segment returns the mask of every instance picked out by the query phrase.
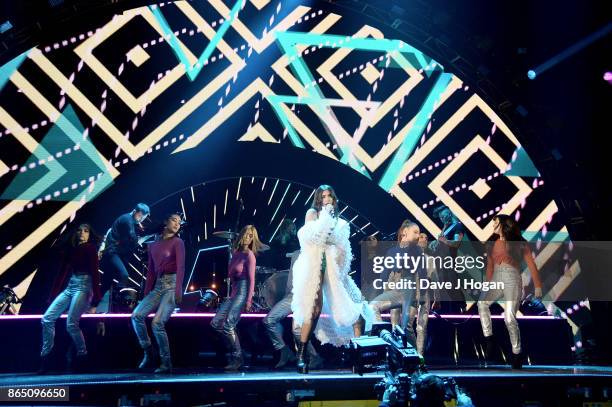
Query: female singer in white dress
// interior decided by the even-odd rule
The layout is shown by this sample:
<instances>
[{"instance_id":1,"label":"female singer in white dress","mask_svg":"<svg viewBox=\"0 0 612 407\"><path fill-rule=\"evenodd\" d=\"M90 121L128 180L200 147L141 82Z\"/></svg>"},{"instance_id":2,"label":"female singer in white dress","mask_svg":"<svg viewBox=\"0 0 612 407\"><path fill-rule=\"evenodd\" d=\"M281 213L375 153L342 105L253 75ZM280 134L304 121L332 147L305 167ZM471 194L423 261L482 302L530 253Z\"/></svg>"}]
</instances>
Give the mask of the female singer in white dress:
<instances>
[{"instance_id":1,"label":"female singer in white dress","mask_svg":"<svg viewBox=\"0 0 612 407\"><path fill-rule=\"evenodd\" d=\"M362 298L361 292L349 274L352 257L349 239L350 229L348 222L340 218L337 209L337 198L332 187L328 185L321 185L314 193L312 206L306 213L304 226L298 231L301 252L293 267L293 293L292 308L294 324L301 329L297 366L298 373L308 373L308 361L304 352L312 331L323 344L330 343L336 346L347 344L351 338L360 336L362 332L362 324L365 323L366 332L370 330L374 315L372 310Z\"/></svg>"}]
</instances>

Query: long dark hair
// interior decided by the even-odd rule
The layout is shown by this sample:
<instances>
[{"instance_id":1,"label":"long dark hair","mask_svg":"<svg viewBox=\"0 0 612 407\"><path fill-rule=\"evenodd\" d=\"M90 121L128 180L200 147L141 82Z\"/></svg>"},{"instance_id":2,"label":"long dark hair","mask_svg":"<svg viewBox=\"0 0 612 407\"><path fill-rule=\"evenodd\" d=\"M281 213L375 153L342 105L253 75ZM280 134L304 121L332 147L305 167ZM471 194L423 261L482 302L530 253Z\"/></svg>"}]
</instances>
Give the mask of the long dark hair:
<instances>
[{"instance_id":1,"label":"long dark hair","mask_svg":"<svg viewBox=\"0 0 612 407\"><path fill-rule=\"evenodd\" d=\"M317 213L321 211L323 206L322 201L322 196L324 191L329 191L331 196L333 200L333 205L335 216L338 216L338 199L333 187L329 185L324 184L319 186L316 190L314 194L312 203L311 208L316 210Z\"/></svg>"},{"instance_id":2,"label":"long dark hair","mask_svg":"<svg viewBox=\"0 0 612 407\"><path fill-rule=\"evenodd\" d=\"M70 240L70 246L73 248L78 246L78 228L85 227L89 232L89 238L88 242L93 244L98 247L102 239L100 235L95 232L90 223L81 223L74 231L71 235Z\"/></svg>"},{"instance_id":3,"label":"long dark hair","mask_svg":"<svg viewBox=\"0 0 612 407\"><path fill-rule=\"evenodd\" d=\"M499 222L501 230L501 236L497 233L493 235L493 242L500 239L503 236L509 254L516 262L520 264L522 260L524 250L526 246L526 242L522 235L517 222L513 218L508 215L502 214L497 214L492 218L493 220L497 219ZM493 245L489 244L489 254L491 253Z\"/></svg>"}]
</instances>

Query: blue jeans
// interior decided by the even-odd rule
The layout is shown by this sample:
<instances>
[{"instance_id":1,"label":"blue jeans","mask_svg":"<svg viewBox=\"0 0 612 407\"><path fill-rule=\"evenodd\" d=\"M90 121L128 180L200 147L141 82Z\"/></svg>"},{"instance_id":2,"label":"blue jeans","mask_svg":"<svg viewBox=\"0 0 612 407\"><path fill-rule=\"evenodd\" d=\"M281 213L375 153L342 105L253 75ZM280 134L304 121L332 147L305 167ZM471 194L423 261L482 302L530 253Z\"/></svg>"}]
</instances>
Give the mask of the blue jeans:
<instances>
[{"instance_id":1,"label":"blue jeans","mask_svg":"<svg viewBox=\"0 0 612 407\"><path fill-rule=\"evenodd\" d=\"M42 344L41 357L47 356L52 350L54 345L55 327L55 323L62 313L68 309L66 328L74 343L78 355L83 355L87 354L86 343L82 332L79 326L79 321L82 315L87 309L89 305L93 294L92 287L92 280L90 275L72 275L65 290L57 296L46 311L41 320L42 328Z\"/></svg>"},{"instance_id":2,"label":"blue jeans","mask_svg":"<svg viewBox=\"0 0 612 407\"><path fill-rule=\"evenodd\" d=\"M145 319L148 314L156 310L156 312L151 325L154 336L159 347L159 353L162 360L166 360L170 359L170 348L165 326L175 308L176 274L164 274L157 279L154 289L146 295L134 310L131 317L134 330L138 338L140 345L143 349L151 346L151 341L146 328Z\"/></svg>"},{"instance_id":3,"label":"blue jeans","mask_svg":"<svg viewBox=\"0 0 612 407\"><path fill-rule=\"evenodd\" d=\"M249 280L237 280L233 283L236 288L235 294L221 305L211 322L212 328L223 336L229 351L235 356L241 355L241 349L239 340L236 331L236 327L241 317L241 313L245 306L247 298Z\"/></svg>"}]
</instances>

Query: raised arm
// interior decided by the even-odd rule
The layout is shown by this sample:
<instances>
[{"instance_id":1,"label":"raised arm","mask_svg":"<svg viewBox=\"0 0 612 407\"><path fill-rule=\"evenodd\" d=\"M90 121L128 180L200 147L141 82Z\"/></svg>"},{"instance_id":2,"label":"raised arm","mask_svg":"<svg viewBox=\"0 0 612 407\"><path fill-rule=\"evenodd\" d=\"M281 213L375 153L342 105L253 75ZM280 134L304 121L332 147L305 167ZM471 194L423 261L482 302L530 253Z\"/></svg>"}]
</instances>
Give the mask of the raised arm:
<instances>
[{"instance_id":1,"label":"raised arm","mask_svg":"<svg viewBox=\"0 0 612 407\"><path fill-rule=\"evenodd\" d=\"M298 237L301 246L306 244L323 245L325 244L336 221L326 210L321 210L317 218L317 212L313 209L309 209L306 214L304 226L298 231Z\"/></svg>"}]
</instances>

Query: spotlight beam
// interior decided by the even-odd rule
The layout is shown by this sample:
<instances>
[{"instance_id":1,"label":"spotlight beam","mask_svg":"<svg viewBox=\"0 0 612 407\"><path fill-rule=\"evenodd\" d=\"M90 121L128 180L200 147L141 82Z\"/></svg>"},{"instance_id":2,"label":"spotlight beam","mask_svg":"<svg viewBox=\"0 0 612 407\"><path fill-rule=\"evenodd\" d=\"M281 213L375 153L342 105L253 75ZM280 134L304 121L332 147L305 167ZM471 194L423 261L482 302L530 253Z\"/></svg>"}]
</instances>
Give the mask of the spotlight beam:
<instances>
[{"instance_id":1,"label":"spotlight beam","mask_svg":"<svg viewBox=\"0 0 612 407\"><path fill-rule=\"evenodd\" d=\"M534 80L539 75L563 61L599 39L607 35L612 29L612 23L609 24L585 38L536 67L528 71L527 75L529 79Z\"/></svg>"}]
</instances>

